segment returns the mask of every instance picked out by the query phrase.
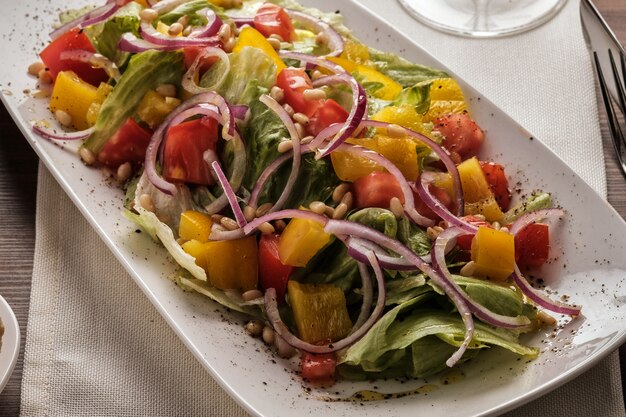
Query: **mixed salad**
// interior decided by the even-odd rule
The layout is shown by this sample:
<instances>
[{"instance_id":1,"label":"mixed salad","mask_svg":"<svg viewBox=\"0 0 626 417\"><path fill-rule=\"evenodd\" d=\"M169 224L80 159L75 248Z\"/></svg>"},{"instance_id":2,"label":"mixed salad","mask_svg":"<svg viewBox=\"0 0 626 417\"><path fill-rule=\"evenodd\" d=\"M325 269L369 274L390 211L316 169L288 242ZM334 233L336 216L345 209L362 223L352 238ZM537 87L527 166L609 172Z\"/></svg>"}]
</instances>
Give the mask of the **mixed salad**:
<instances>
[{"instance_id":1,"label":"mixed salad","mask_svg":"<svg viewBox=\"0 0 626 417\"><path fill-rule=\"evenodd\" d=\"M341 15L304 8L292 1L228 0L109 0L101 7L66 12L30 72L39 77L40 95L49 96L49 107L64 130L38 122L32 129L48 139L82 141L78 152L84 163L108 170L126 191L125 215L162 244L181 267L177 282L184 290L195 291L248 316L247 331L275 346L283 357L299 353L303 379L326 384L340 378L426 377L474 357L483 349L496 346L533 358L540 350L520 344L519 336L554 321L545 311L576 317L581 308L550 299L526 280L523 274L550 261L550 226L561 219L564 210L554 207L550 194L541 192L512 199L504 166L476 157L486 137L471 116L460 85L445 73L363 45L342 23Z\"/></svg>"}]
</instances>

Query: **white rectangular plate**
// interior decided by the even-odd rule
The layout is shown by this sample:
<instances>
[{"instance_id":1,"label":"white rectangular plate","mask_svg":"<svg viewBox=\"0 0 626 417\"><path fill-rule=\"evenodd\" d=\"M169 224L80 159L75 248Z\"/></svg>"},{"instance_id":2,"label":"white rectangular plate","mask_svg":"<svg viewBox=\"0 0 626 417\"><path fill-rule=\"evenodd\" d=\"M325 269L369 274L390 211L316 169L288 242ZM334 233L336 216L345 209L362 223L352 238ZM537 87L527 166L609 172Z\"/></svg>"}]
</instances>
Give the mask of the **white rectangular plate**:
<instances>
[{"instance_id":1,"label":"white rectangular plate","mask_svg":"<svg viewBox=\"0 0 626 417\"><path fill-rule=\"evenodd\" d=\"M469 100L473 116L488 133L484 152L505 165L509 176L522 183L525 190L541 189L553 192L555 199L568 212L553 252L559 256L544 269L545 281L555 297L567 294L572 302L583 306L583 315L571 323L561 317L559 328L542 331L523 341L542 350L542 355L534 361L524 361L498 348L484 353L461 368L463 379L455 372L452 384L445 384L442 376L412 382L380 381L373 384L340 382L329 391L306 388L295 373L296 364L274 357L261 341L248 337L243 330L241 317L228 313L200 295L183 293L168 279L175 267L166 261L165 250L143 234L132 233L136 227L121 217L122 192L108 185L99 171L85 167L68 148L36 137L30 127L33 121L51 117L44 101L30 99L26 90L34 88L36 80L27 74L27 66L37 59L37 53L47 44L50 28L59 10L88 4L85 0L51 0L47 2L29 0L8 2L0 15L2 62L0 66L0 87L3 101L31 145L67 193L133 278L204 367L251 413L262 416L292 415L399 416L432 415L486 415L504 412L547 392L588 369L626 340L626 285L626 225L611 207L538 140L469 86L459 80ZM343 1L340 7L348 25L366 43L380 49L396 52L415 62L445 69L437 60L354 1ZM323 401L327 395L348 397L360 389L372 389L389 393L421 388L422 393L396 399L361 403ZM332 11L338 6L330 0L308 0L306 4ZM499 137L500 141L490 141L489 137Z\"/></svg>"}]
</instances>

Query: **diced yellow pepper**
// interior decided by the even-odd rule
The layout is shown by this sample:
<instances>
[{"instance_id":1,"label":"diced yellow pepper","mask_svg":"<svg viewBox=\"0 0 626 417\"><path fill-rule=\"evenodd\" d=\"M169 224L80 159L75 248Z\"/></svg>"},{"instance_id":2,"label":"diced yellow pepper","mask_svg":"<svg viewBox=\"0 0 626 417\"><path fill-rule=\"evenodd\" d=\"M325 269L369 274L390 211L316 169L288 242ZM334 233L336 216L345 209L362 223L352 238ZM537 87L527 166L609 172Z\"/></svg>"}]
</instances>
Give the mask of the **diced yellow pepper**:
<instances>
[{"instance_id":1,"label":"diced yellow pepper","mask_svg":"<svg viewBox=\"0 0 626 417\"><path fill-rule=\"evenodd\" d=\"M465 210L466 214L481 214L485 216L486 220L491 222L501 220L503 214L497 203L485 177L477 157L473 157L463 162L457 166L461 181L465 202Z\"/></svg>"},{"instance_id":2,"label":"diced yellow pepper","mask_svg":"<svg viewBox=\"0 0 626 417\"><path fill-rule=\"evenodd\" d=\"M58 73L54 86L49 106L52 112L59 110L67 112L72 117L72 127L78 130L83 130L89 128L90 126L87 120L87 112L92 103L96 100L98 88L82 80L73 71L62 71Z\"/></svg>"},{"instance_id":3,"label":"diced yellow pepper","mask_svg":"<svg viewBox=\"0 0 626 417\"><path fill-rule=\"evenodd\" d=\"M429 97L431 101L428 112L423 116L425 122L430 122L440 116L451 113L461 113L467 111L467 105L461 88L455 80L451 78L442 78L431 81Z\"/></svg>"},{"instance_id":4,"label":"diced yellow pepper","mask_svg":"<svg viewBox=\"0 0 626 417\"><path fill-rule=\"evenodd\" d=\"M514 236L510 233L481 226L478 230L472 241L471 250L471 258L475 265L474 275L485 277L492 280L502 281L509 277L514 271L515 257Z\"/></svg>"},{"instance_id":5,"label":"diced yellow pepper","mask_svg":"<svg viewBox=\"0 0 626 417\"><path fill-rule=\"evenodd\" d=\"M253 47L261 50L272 59L277 69L277 73L280 73L286 66L276 51L263 35L255 29L249 26L246 26L241 30L236 44L233 49L234 52L240 52L245 47Z\"/></svg>"},{"instance_id":6,"label":"diced yellow pepper","mask_svg":"<svg viewBox=\"0 0 626 417\"><path fill-rule=\"evenodd\" d=\"M231 0L208 0L209 3L225 8L231 8L240 7L241 2L239 2Z\"/></svg>"},{"instance_id":7,"label":"diced yellow pepper","mask_svg":"<svg viewBox=\"0 0 626 417\"><path fill-rule=\"evenodd\" d=\"M317 252L329 243L331 239L331 235L325 232L323 225L312 220L299 218L294 218L289 223L281 235L278 245L278 254L281 262L285 265L300 267L304 267Z\"/></svg>"},{"instance_id":8,"label":"diced yellow pepper","mask_svg":"<svg viewBox=\"0 0 626 417\"><path fill-rule=\"evenodd\" d=\"M310 284L304 284L291 280L288 283L289 301L293 311L294 319L300 338L309 343L319 343L329 341L337 341L348 335L352 325L347 309L345 297L343 291L336 286L325 284L314 285Z\"/></svg>"},{"instance_id":9,"label":"diced yellow pepper","mask_svg":"<svg viewBox=\"0 0 626 417\"><path fill-rule=\"evenodd\" d=\"M246 291L257 288L258 282L258 255L256 239L253 235L239 239L226 241L210 241L203 243L197 240L189 240L182 245L183 250L195 258L197 265L205 269L209 283L218 289L235 289Z\"/></svg>"},{"instance_id":10,"label":"diced yellow pepper","mask_svg":"<svg viewBox=\"0 0 626 417\"><path fill-rule=\"evenodd\" d=\"M402 90L402 85L386 75L373 68L360 64L354 62L344 58L338 57L328 57L327 59L339 65L352 74L358 73L362 77L364 82L371 83L378 83L383 86L372 93L376 97L385 100L393 100Z\"/></svg>"},{"instance_id":11,"label":"diced yellow pepper","mask_svg":"<svg viewBox=\"0 0 626 417\"><path fill-rule=\"evenodd\" d=\"M398 125L426 135L428 132L424 127L423 117L416 112L415 108L411 105L404 104L397 106L388 106L383 108L371 117L372 120L380 121ZM384 129L378 129L381 131Z\"/></svg>"},{"instance_id":12,"label":"diced yellow pepper","mask_svg":"<svg viewBox=\"0 0 626 417\"><path fill-rule=\"evenodd\" d=\"M349 39L345 41L344 46L343 52L341 54L341 58L360 64L366 65L369 62L370 58L369 50L367 46L358 42Z\"/></svg>"},{"instance_id":13,"label":"diced yellow pepper","mask_svg":"<svg viewBox=\"0 0 626 417\"><path fill-rule=\"evenodd\" d=\"M416 142L409 136L397 138L381 135L377 135L371 138L349 139L348 143L359 145L375 151L387 158L399 169L408 180L415 181L419 174L417 146ZM383 171L384 169L379 165L366 158L356 156L346 151L334 151L331 155L332 164L336 174L341 180L350 182L376 171Z\"/></svg>"},{"instance_id":14,"label":"diced yellow pepper","mask_svg":"<svg viewBox=\"0 0 626 417\"><path fill-rule=\"evenodd\" d=\"M173 97L165 97L152 90L148 90L142 99L136 110L138 117L153 129L160 125L167 116L170 113L182 102L178 99Z\"/></svg>"},{"instance_id":15,"label":"diced yellow pepper","mask_svg":"<svg viewBox=\"0 0 626 417\"><path fill-rule=\"evenodd\" d=\"M91 104L88 110L86 115L86 119L89 125L92 126L95 124L101 108L102 104L108 96L108 94L112 91L113 87L109 84L105 83L101 83L98 88L96 94L95 100Z\"/></svg>"},{"instance_id":16,"label":"diced yellow pepper","mask_svg":"<svg viewBox=\"0 0 626 417\"><path fill-rule=\"evenodd\" d=\"M195 240L204 243L208 242L211 229L213 223L209 215L200 212L189 210L181 214L179 225L179 238L186 240Z\"/></svg>"}]
</instances>

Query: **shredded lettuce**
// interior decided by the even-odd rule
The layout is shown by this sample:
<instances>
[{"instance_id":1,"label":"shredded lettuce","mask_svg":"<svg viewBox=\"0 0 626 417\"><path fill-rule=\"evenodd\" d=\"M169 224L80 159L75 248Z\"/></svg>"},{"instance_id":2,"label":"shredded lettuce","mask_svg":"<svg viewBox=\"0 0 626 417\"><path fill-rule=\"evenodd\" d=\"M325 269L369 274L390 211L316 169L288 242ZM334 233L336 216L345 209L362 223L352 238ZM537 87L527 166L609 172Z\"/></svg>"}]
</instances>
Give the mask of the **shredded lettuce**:
<instances>
[{"instance_id":1,"label":"shredded lettuce","mask_svg":"<svg viewBox=\"0 0 626 417\"><path fill-rule=\"evenodd\" d=\"M504 215L502 220L502 224L510 224L526 213L538 210L552 207L553 204L551 194L543 192L533 192L531 195L508 210Z\"/></svg>"}]
</instances>

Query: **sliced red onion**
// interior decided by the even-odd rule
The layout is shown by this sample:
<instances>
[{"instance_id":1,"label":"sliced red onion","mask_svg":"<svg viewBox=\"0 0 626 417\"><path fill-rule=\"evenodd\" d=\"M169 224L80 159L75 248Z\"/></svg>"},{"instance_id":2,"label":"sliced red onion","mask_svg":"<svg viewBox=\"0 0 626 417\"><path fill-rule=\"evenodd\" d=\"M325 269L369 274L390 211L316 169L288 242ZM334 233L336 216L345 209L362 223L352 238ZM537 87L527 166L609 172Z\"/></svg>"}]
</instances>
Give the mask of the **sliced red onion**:
<instances>
[{"instance_id":1,"label":"sliced red onion","mask_svg":"<svg viewBox=\"0 0 626 417\"><path fill-rule=\"evenodd\" d=\"M115 81L119 81L121 74L116 64L111 61L106 57L98 53L84 50L65 50L60 53L59 58L61 60L66 60L77 61L87 63L96 68L100 68L104 70L111 79L112 77Z\"/></svg>"},{"instance_id":2,"label":"sliced red onion","mask_svg":"<svg viewBox=\"0 0 626 417\"><path fill-rule=\"evenodd\" d=\"M516 235L520 231L530 224L538 222L545 219L554 219L562 217L565 213L563 209L559 208L549 208L547 209L542 209L527 213L523 215L514 222L509 229L511 234Z\"/></svg>"},{"instance_id":3,"label":"sliced red onion","mask_svg":"<svg viewBox=\"0 0 626 417\"><path fill-rule=\"evenodd\" d=\"M114 2L108 2L104 5L93 10L59 27L49 34L50 38L54 40L74 28L84 28L101 22L111 17L120 8L121 4L117 4L120 2L112 1Z\"/></svg>"},{"instance_id":4,"label":"sliced red onion","mask_svg":"<svg viewBox=\"0 0 626 417\"><path fill-rule=\"evenodd\" d=\"M38 123L34 123L32 127L33 131L43 138L55 140L67 140L69 141L85 139L93 132L94 128L92 127L85 130L71 132L67 132L53 128L49 128L45 127Z\"/></svg>"},{"instance_id":5,"label":"sliced red onion","mask_svg":"<svg viewBox=\"0 0 626 417\"><path fill-rule=\"evenodd\" d=\"M526 296L535 303L543 308L556 313L561 314L569 315L574 317L579 315L581 311L581 307L567 304L549 298L544 293L537 290L527 281L519 270L516 264L513 276L514 282Z\"/></svg>"},{"instance_id":6,"label":"sliced red onion","mask_svg":"<svg viewBox=\"0 0 626 417\"><path fill-rule=\"evenodd\" d=\"M190 0L162 0L152 4L151 8L157 12L160 15L167 13L171 11L180 5L185 3Z\"/></svg>"},{"instance_id":7,"label":"sliced red onion","mask_svg":"<svg viewBox=\"0 0 626 417\"><path fill-rule=\"evenodd\" d=\"M390 256L379 246L369 241L359 238L349 237L343 241L348 249L348 255L350 256L359 262L367 262L367 253L373 251L378 259L382 267L389 270L410 271L418 269L416 266L407 261L403 258Z\"/></svg>"},{"instance_id":8,"label":"sliced red onion","mask_svg":"<svg viewBox=\"0 0 626 417\"><path fill-rule=\"evenodd\" d=\"M166 45L159 45L136 37L133 33L127 32L122 35L117 47L122 51L136 53L152 50L163 51L176 51L190 45L186 42L184 37L179 37L176 42L173 41ZM220 40L216 37L212 37L210 38L204 38L202 43L194 46L214 46L216 47L220 45Z\"/></svg>"},{"instance_id":9,"label":"sliced red onion","mask_svg":"<svg viewBox=\"0 0 626 417\"><path fill-rule=\"evenodd\" d=\"M244 227L247 223L240 206L238 205L237 197L234 192L218 162L214 161L210 164L214 171L233 212L237 223L240 227Z\"/></svg>"},{"instance_id":10,"label":"sliced red onion","mask_svg":"<svg viewBox=\"0 0 626 417\"><path fill-rule=\"evenodd\" d=\"M414 138L428 146L442 161L451 176L456 202L457 210L456 214L458 217L462 217L464 212L464 200L460 177L455 163L453 162L448 153L443 147L424 135L407 128L403 128L406 134ZM361 125L367 127L387 128L390 124L389 123L370 120L364 120Z\"/></svg>"},{"instance_id":11,"label":"sliced red onion","mask_svg":"<svg viewBox=\"0 0 626 417\"><path fill-rule=\"evenodd\" d=\"M513 317L502 315L492 312L470 298L460 286L454 282L445 262L445 251L447 246L454 243L456 238L459 236L467 234L467 232L458 228L452 227L445 230L437 237L433 249L433 267L449 282L451 287L456 291L474 314L483 321L492 325L505 328L518 328L527 327L530 323L527 317L523 316Z\"/></svg>"},{"instance_id":12,"label":"sliced red onion","mask_svg":"<svg viewBox=\"0 0 626 417\"><path fill-rule=\"evenodd\" d=\"M368 159L376 163L381 166L394 176L398 182L402 191L405 201L404 206L404 210L408 217L414 222L419 225L427 227L435 224L434 220L428 218L419 214L415 207L415 201L411 187L399 168L385 157L374 151L361 146L344 143L339 145L336 149L354 154L354 155Z\"/></svg>"},{"instance_id":13,"label":"sliced red onion","mask_svg":"<svg viewBox=\"0 0 626 417\"><path fill-rule=\"evenodd\" d=\"M163 33L154 28L151 22L142 19L140 26L140 34L143 39L155 45L165 46L176 45L177 49L187 46L212 46L219 42L219 38L215 36L221 25L221 21L216 16L212 9L203 9L209 19L209 23L203 28L198 30L194 35L184 36L175 36ZM218 29L213 29L216 24Z\"/></svg>"},{"instance_id":14,"label":"sliced red onion","mask_svg":"<svg viewBox=\"0 0 626 417\"><path fill-rule=\"evenodd\" d=\"M270 210L271 213L281 209L289 197L297 180L300 169L302 156L301 153L301 149L300 136L299 136L294 123L290 116L280 104L270 96L263 94L259 100L277 114L288 130L293 145L292 168L289 176L282 192L279 198Z\"/></svg>"},{"instance_id":15,"label":"sliced red onion","mask_svg":"<svg viewBox=\"0 0 626 417\"><path fill-rule=\"evenodd\" d=\"M242 238L246 236L244 233L242 228L237 229L233 230L224 230L221 226L213 225L209 236L209 240L214 241L219 241L234 240Z\"/></svg>"},{"instance_id":16,"label":"sliced red onion","mask_svg":"<svg viewBox=\"0 0 626 417\"><path fill-rule=\"evenodd\" d=\"M332 62L323 58L312 55L297 52L293 52L281 50L278 52L281 58L285 58L290 59L297 60L312 67L320 67L328 70L335 74L347 73L345 69L339 65Z\"/></svg>"},{"instance_id":17,"label":"sliced red onion","mask_svg":"<svg viewBox=\"0 0 626 417\"><path fill-rule=\"evenodd\" d=\"M229 183L234 192L237 192L241 186L247 169L247 155L245 145L238 132L236 131L231 141L233 145L233 163L231 176L228 180ZM228 199L225 193L203 208L210 214L214 214L220 212L228 203Z\"/></svg>"},{"instance_id":18,"label":"sliced red onion","mask_svg":"<svg viewBox=\"0 0 626 417\"><path fill-rule=\"evenodd\" d=\"M240 120L244 120L247 118L249 107L246 105L229 105L230 110L234 118Z\"/></svg>"},{"instance_id":19,"label":"sliced red onion","mask_svg":"<svg viewBox=\"0 0 626 417\"><path fill-rule=\"evenodd\" d=\"M314 139L309 143L310 147L315 149L320 147L324 141L328 140L331 136L335 136L342 128L342 123L334 123L320 131Z\"/></svg>"},{"instance_id":20,"label":"sliced red onion","mask_svg":"<svg viewBox=\"0 0 626 417\"><path fill-rule=\"evenodd\" d=\"M323 33L327 37L328 45L327 45L330 51L326 56L338 56L343 52L344 46L344 41L341 35L330 25L324 21L308 14L298 11L290 9L284 9L293 21L298 23L308 30L317 34Z\"/></svg>"},{"instance_id":21,"label":"sliced red onion","mask_svg":"<svg viewBox=\"0 0 626 417\"><path fill-rule=\"evenodd\" d=\"M370 315L370 312L373 300L373 288L370 275L366 264L358 261L357 263L361 278L362 303L359 315L355 321L350 331L352 333L362 327ZM369 264L369 259L366 254L366 259Z\"/></svg>"},{"instance_id":22,"label":"sliced red onion","mask_svg":"<svg viewBox=\"0 0 626 417\"><path fill-rule=\"evenodd\" d=\"M475 234L478 229L478 227L456 216L449 211L445 205L440 202L437 198L432 195L429 189L429 186L435 178L433 172L422 172L420 179L414 188L423 202L436 214L443 220L448 222L451 225L470 233Z\"/></svg>"},{"instance_id":23,"label":"sliced red onion","mask_svg":"<svg viewBox=\"0 0 626 417\"><path fill-rule=\"evenodd\" d=\"M373 252L368 252L368 258L370 263L374 270L378 287L378 295L376 305L368 319L356 330L343 339L323 345L316 345L303 341L296 336L289 330L280 317L276 296L276 292L273 287L265 291L265 303L266 313L273 327L277 334L293 347L307 352L319 354L331 353L345 348L353 344L365 335L382 315L384 308L386 297L385 285L383 272Z\"/></svg>"},{"instance_id":24,"label":"sliced red onion","mask_svg":"<svg viewBox=\"0 0 626 417\"><path fill-rule=\"evenodd\" d=\"M319 149L319 157L325 157L340 145L348 138L352 135L366 115L367 105L367 96L362 86L350 75L346 73L342 74L336 74L319 78L313 81L312 86L317 87L327 85L342 84L346 84L352 89L353 97L352 96L353 105L346 121L334 137L326 146L325 148Z\"/></svg>"},{"instance_id":25,"label":"sliced red onion","mask_svg":"<svg viewBox=\"0 0 626 417\"><path fill-rule=\"evenodd\" d=\"M192 117L200 115L206 116L214 119L221 123L221 116L217 107L211 104L204 103L200 103L179 113L176 117L174 117L170 123L170 127L175 126L183 122Z\"/></svg>"},{"instance_id":26,"label":"sliced red onion","mask_svg":"<svg viewBox=\"0 0 626 417\"><path fill-rule=\"evenodd\" d=\"M192 28L191 32L188 36L191 38L203 38L210 37L216 35L219 31L223 23L222 21L212 9L208 8L197 11L196 14L203 16L207 19L207 23L202 27L196 28Z\"/></svg>"},{"instance_id":27,"label":"sliced red onion","mask_svg":"<svg viewBox=\"0 0 626 417\"><path fill-rule=\"evenodd\" d=\"M252 17L229 16L235 24L237 28L241 28L245 25L254 26L254 18Z\"/></svg>"},{"instance_id":28,"label":"sliced red onion","mask_svg":"<svg viewBox=\"0 0 626 417\"><path fill-rule=\"evenodd\" d=\"M184 90L192 94L197 94L210 91L216 91L222 84L227 77L230 71L230 61L227 54L220 48L209 46L205 48L197 55L192 64L182 78L182 86ZM225 64L225 68L216 82L208 87L200 87L197 83L200 77L199 73L201 64L204 59L209 57L216 57Z\"/></svg>"}]
</instances>

